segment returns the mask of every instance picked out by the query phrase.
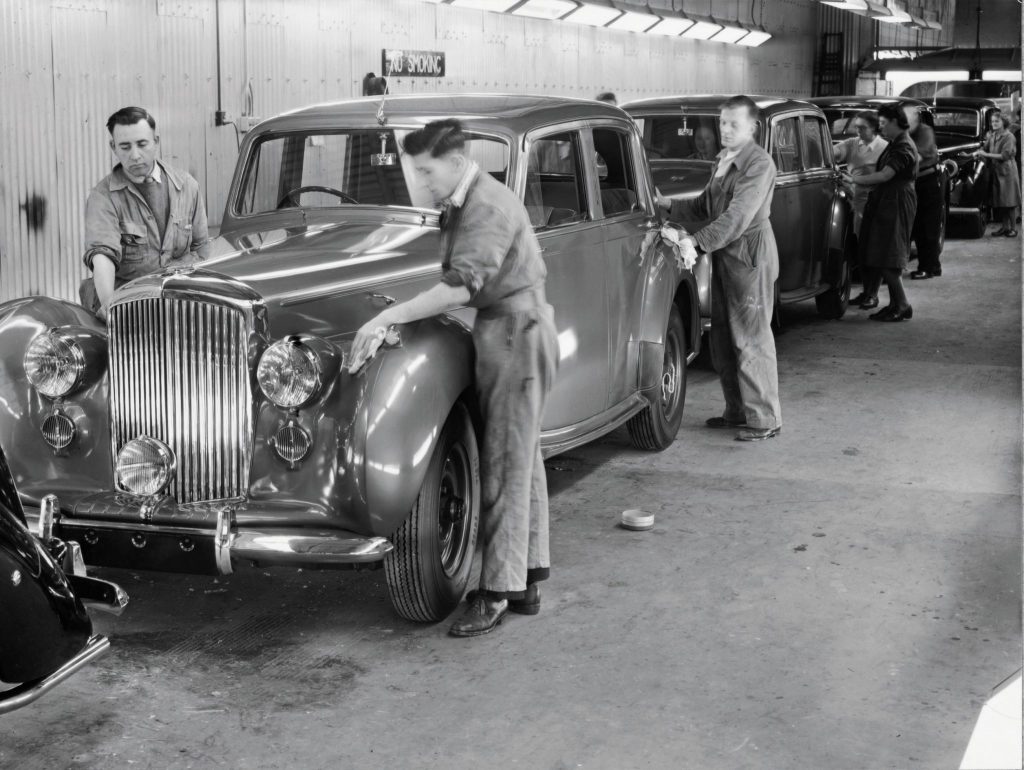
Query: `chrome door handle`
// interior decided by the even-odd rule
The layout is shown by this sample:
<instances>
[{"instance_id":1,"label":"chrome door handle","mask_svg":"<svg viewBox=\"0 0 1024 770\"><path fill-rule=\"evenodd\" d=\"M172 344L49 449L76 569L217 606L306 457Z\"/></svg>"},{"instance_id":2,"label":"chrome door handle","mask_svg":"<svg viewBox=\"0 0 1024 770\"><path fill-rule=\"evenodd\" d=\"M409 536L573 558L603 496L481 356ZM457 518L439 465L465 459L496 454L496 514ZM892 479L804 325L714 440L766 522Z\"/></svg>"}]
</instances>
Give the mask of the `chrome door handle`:
<instances>
[{"instance_id":1,"label":"chrome door handle","mask_svg":"<svg viewBox=\"0 0 1024 770\"><path fill-rule=\"evenodd\" d=\"M386 305L390 306L396 303L396 298L391 296L379 293L370 293L366 296L371 299L380 300L384 301Z\"/></svg>"}]
</instances>

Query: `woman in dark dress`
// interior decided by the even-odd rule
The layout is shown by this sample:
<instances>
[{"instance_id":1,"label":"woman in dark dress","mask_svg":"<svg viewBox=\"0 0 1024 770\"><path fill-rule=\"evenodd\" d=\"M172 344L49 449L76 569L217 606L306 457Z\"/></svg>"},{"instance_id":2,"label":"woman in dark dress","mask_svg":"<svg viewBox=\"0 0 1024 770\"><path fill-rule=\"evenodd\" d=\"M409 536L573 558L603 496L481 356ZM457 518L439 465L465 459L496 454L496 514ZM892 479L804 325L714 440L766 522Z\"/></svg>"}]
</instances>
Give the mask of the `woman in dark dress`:
<instances>
[{"instance_id":1,"label":"woman in dark dress","mask_svg":"<svg viewBox=\"0 0 1024 770\"><path fill-rule=\"evenodd\" d=\"M1008 129L1007 121L1000 112L993 112L990 116L990 131L986 134L983 147L975 152L975 157L988 159L991 170L991 180L990 203L994 213L1001 221L1002 227L993 233L994 236L1017 237L1017 231L1014 227L1017 209L1021 203L1021 186L1016 163L1017 148L1014 136Z\"/></svg>"},{"instance_id":2,"label":"woman in dark dress","mask_svg":"<svg viewBox=\"0 0 1024 770\"><path fill-rule=\"evenodd\" d=\"M909 320L913 313L902 282L902 273L908 262L911 238L917 203L915 187L919 158L914 142L907 133L909 125L903 110L895 105L884 105L878 109L879 130L889 143L877 161L875 172L857 177L857 184L874 185L865 206L859 239L859 257L865 272L865 293L872 296L883 279L889 289L890 305L869 317L873 320L891 322Z\"/></svg>"}]
</instances>

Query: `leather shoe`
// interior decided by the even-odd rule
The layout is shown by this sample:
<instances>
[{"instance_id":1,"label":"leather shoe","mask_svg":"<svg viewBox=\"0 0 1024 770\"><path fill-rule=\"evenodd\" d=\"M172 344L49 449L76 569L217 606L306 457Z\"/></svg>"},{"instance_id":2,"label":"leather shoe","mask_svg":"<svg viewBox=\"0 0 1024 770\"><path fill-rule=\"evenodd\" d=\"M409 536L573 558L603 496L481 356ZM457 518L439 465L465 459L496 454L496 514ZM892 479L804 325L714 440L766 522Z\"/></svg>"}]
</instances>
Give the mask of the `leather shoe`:
<instances>
[{"instance_id":1,"label":"leather shoe","mask_svg":"<svg viewBox=\"0 0 1024 770\"><path fill-rule=\"evenodd\" d=\"M1004 236L1008 233L1007 228L1003 227L991 233L992 236Z\"/></svg>"},{"instance_id":2,"label":"leather shoe","mask_svg":"<svg viewBox=\"0 0 1024 770\"><path fill-rule=\"evenodd\" d=\"M892 306L887 306L879 311L870 315L869 318L871 320L882 320L888 315L896 311L896 309Z\"/></svg>"},{"instance_id":3,"label":"leather shoe","mask_svg":"<svg viewBox=\"0 0 1024 770\"><path fill-rule=\"evenodd\" d=\"M933 276L931 272L919 269L914 271L909 274L910 279L914 280L918 280L929 279Z\"/></svg>"},{"instance_id":4,"label":"leather shoe","mask_svg":"<svg viewBox=\"0 0 1024 770\"><path fill-rule=\"evenodd\" d=\"M519 599L512 599L508 600L508 608L511 612L524 615L534 615L538 614L540 610L541 598L539 584L535 583L527 584L526 592L523 597ZM466 598L467 602L472 603L478 597L480 593L478 589L474 589L467 593Z\"/></svg>"},{"instance_id":5,"label":"leather shoe","mask_svg":"<svg viewBox=\"0 0 1024 770\"><path fill-rule=\"evenodd\" d=\"M908 305L904 310L895 310L878 320L885 322L898 322L906 320L910 320L913 316L913 311L912 307Z\"/></svg>"},{"instance_id":6,"label":"leather shoe","mask_svg":"<svg viewBox=\"0 0 1024 770\"><path fill-rule=\"evenodd\" d=\"M878 307L879 301L877 297L866 297L860 304L859 302L859 307L864 310L872 309Z\"/></svg>"},{"instance_id":7,"label":"leather shoe","mask_svg":"<svg viewBox=\"0 0 1024 770\"><path fill-rule=\"evenodd\" d=\"M1009 238L1013 238L1017 237L1018 233L1018 231L1014 229L1010 230L1008 230L1004 235L1004 236Z\"/></svg>"},{"instance_id":8,"label":"leather shoe","mask_svg":"<svg viewBox=\"0 0 1024 770\"><path fill-rule=\"evenodd\" d=\"M735 439L738 441L749 442L766 440L777 436L781 431L781 427L768 429L752 428L746 428L737 432Z\"/></svg>"},{"instance_id":9,"label":"leather shoe","mask_svg":"<svg viewBox=\"0 0 1024 770\"><path fill-rule=\"evenodd\" d=\"M855 297L850 299L849 302L850 305L860 305L869 299L868 295L864 292L862 292Z\"/></svg>"},{"instance_id":10,"label":"leather shoe","mask_svg":"<svg viewBox=\"0 0 1024 770\"><path fill-rule=\"evenodd\" d=\"M449 635L457 637L471 637L483 635L491 632L501 623L509 608L509 602L505 599L496 600L478 594L460 618L452 624L449 630Z\"/></svg>"},{"instance_id":11,"label":"leather shoe","mask_svg":"<svg viewBox=\"0 0 1024 770\"><path fill-rule=\"evenodd\" d=\"M737 428L746 426L745 420L737 421L729 420L724 417L713 417L708 419L705 423L707 427L715 429Z\"/></svg>"}]
</instances>

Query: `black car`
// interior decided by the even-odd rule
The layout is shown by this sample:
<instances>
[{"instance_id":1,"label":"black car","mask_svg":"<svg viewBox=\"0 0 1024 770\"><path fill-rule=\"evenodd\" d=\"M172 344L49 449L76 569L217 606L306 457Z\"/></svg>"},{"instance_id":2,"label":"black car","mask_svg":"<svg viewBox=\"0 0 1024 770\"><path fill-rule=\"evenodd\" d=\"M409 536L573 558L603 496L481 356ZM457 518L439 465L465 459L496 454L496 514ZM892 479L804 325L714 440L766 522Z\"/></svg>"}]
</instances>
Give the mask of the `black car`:
<instances>
[{"instance_id":1,"label":"black car","mask_svg":"<svg viewBox=\"0 0 1024 770\"><path fill-rule=\"evenodd\" d=\"M0 682L14 686L0 690L0 715L24 706L37 699L87 664L107 651L110 640L94 633L86 605L118 613L127 605L127 596L116 584L86 576L79 545L52 537L52 527L59 508L53 495L43 500L37 534L31 533L4 454L0 449Z\"/></svg>"},{"instance_id":2,"label":"black car","mask_svg":"<svg viewBox=\"0 0 1024 770\"><path fill-rule=\"evenodd\" d=\"M855 135L852 127L853 117L862 110L876 110L883 104L915 107L919 110L922 122L934 128L946 191L946 203L939 243L944 243L946 224L964 237L977 238L984 233L986 219L984 207L987 184L987 165L973 157L973 152L980 146L984 133L983 123L989 111L997 106L994 101L978 98L939 98L926 101L909 97L851 96L816 97L810 101L822 108L828 118L833 141L841 141Z\"/></svg>"}]
</instances>

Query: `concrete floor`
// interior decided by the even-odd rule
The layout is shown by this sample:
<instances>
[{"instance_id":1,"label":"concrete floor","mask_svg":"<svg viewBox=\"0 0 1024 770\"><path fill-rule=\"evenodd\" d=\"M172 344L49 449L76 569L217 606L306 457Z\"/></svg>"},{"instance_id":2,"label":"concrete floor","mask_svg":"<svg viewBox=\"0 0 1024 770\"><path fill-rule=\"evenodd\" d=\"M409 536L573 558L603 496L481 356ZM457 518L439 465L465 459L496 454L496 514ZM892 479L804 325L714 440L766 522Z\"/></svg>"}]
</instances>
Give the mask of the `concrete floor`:
<instances>
[{"instance_id":1,"label":"concrete floor","mask_svg":"<svg viewBox=\"0 0 1024 770\"><path fill-rule=\"evenodd\" d=\"M955 768L990 689L1021 666L1021 291L1020 240L950 241L941 280L907 283L916 318L905 324L876 324L855 310L840 322L818 321L811 302L790 308L778 348L786 429L778 440L748 446L700 426L722 408L717 382L708 369L691 370L685 423L675 446L659 456L634 451L622 433L550 462L554 577L545 587L543 612L535 618L512 616L494 635L474 640L451 640L444 625L420 626L399 621L388 607L382 573L253 572L224 579L104 570L130 592L131 604L121 619L97 616L97 629L113 637L114 652L49 696L0 722L0 768L429 768ZM636 534L615 527L621 509L638 506L657 513L655 530Z\"/></svg>"}]
</instances>

